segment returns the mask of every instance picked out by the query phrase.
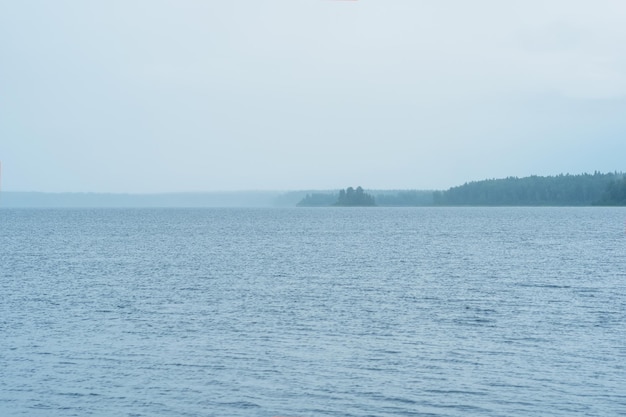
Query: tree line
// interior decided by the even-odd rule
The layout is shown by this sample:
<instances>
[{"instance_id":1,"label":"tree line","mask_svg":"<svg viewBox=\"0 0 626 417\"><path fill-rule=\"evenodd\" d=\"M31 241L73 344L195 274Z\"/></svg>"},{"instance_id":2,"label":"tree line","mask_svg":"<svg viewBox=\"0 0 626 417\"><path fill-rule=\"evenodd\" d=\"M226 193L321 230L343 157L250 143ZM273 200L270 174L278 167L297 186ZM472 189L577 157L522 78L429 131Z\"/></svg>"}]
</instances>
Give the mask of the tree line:
<instances>
[{"instance_id":1,"label":"tree line","mask_svg":"<svg viewBox=\"0 0 626 417\"><path fill-rule=\"evenodd\" d=\"M602 173L596 171L592 174L585 173L576 175L564 174L548 176L511 177L469 182L444 191L404 190L371 191L367 193L360 187L354 189L350 187L345 190L307 193L296 206L319 207L342 206L458 206L578 206L605 205L626 205L626 175L620 172Z\"/></svg>"},{"instance_id":2,"label":"tree line","mask_svg":"<svg viewBox=\"0 0 626 417\"><path fill-rule=\"evenodd\" d=\"M626 185L624 181L624 174L615 172L604 174L597 171L593 174L565 175L549 176L512 177L471 182L443 191L433 192L433 203L440 206L453 205L484 206L573 206L606 205L625 204L623 198Z\"/></svg>"},{"instance_id":3,"label":"tree line","mask_svg":"<svg viewBox=\"0 0 626 417\"><path fill-rule=\"evenodd\" d=\"M433 190L371 190L367 192L359 191L360 187L355 190L350 191L350 188L336 192L331 191L323 192L315 192L307 193L297 204L297 206L304 207L326 207L346 205L373 205L381 207L400 207L433 206ZM365 204L344 204L352 199L351 194L353 192L357 202L360 198L364 198ZM365 197L359 197L362 192Z\"/></svg>"},{"instance_id":4,"label":"tree line","mask_svg":"<svg viewBox=\"0 0 626 417\"><path fill-rule=\"evenodd\" d=\"M376 206L375 198L370 194L365 192L361 186L359 186L355 189L349 186L347 189L342 189L337 193L316 193L308 194L296 205L300 207L321 207L325 206L350 207Z\"/></svg>"}]
</instances>

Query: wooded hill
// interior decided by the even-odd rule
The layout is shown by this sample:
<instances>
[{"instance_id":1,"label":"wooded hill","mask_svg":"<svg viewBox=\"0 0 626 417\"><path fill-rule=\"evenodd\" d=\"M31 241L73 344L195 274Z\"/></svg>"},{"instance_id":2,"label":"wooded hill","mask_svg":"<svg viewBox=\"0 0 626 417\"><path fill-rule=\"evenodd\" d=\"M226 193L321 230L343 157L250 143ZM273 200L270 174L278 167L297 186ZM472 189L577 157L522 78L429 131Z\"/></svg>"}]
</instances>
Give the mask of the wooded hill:
<instances>
[{"instance_id":1,"label":"wooded hill","mask_svg":"<svg viewBox=\"0 0 626 417\"><path fill-rule=\"evenodd\" d=\"M472 206L578 206L601 205L621 205L626 204L626 181L623 173L610 173L606 174L595 172L594 174L564 175L550 176L512 177L471 182L443 191L433 192L433 204L443 206L465 205Z\"/></svg>"}]
</instances>

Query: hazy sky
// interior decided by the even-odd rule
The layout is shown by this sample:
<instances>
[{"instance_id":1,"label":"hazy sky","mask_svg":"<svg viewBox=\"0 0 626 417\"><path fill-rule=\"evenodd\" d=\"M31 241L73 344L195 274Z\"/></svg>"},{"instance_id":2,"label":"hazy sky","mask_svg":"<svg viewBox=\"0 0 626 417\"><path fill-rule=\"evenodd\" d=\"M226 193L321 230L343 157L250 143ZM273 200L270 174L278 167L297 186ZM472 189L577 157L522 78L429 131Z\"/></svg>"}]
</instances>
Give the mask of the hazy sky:
<instances>
[{"instance_id":1,"label":"hazy sky","mask_svg":"<svg viewBox=\"0 0 626 417\"><path fill-rule=\"evenodd\" d=\"M361 185L365 188L445 188L471 180L499 177L626 170L626 1L622 0L430 0L166 0L0 0L0 155L3 191L42 191L154 192L173 191L325 189Z\"/></svg>"}]
</instances>

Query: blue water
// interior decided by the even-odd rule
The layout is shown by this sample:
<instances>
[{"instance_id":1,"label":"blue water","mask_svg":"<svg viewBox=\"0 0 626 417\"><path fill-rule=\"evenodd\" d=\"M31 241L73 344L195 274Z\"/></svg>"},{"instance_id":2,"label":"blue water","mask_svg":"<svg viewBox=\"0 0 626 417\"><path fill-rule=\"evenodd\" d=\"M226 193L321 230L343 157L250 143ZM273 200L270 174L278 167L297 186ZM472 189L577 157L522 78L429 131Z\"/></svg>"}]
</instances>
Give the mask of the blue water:
<instances>
[{"instance_id":1,"label":"blue water","mask_svg":"<svg viewBox=\"0 0 626 417\"><path fill-rule=\"evenodd\" d=\"M626 210L617 208L482 208L270 209L0 210L0 416L504 416L626 416Z\"/></svg>"}]
</instances>

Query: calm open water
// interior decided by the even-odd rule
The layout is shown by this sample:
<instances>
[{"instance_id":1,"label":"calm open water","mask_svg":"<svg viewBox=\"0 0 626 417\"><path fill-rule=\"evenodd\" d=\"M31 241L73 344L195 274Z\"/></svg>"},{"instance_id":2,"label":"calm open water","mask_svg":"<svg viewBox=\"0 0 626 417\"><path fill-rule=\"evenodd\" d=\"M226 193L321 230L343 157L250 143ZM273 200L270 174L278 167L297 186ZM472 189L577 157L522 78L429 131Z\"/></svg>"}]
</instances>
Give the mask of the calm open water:
<instances>
[{"instance_id":1,"label":"calm open water","mask_svg":"<svg viewBox=\"0 0 626 417\"><path fill-rule=\"evenodd\" d=\"M330 209L212 209L0 210L0 416L290 416L626 416L626 210L617 208L414 208Z\"/></svg>"}]
</instances>

